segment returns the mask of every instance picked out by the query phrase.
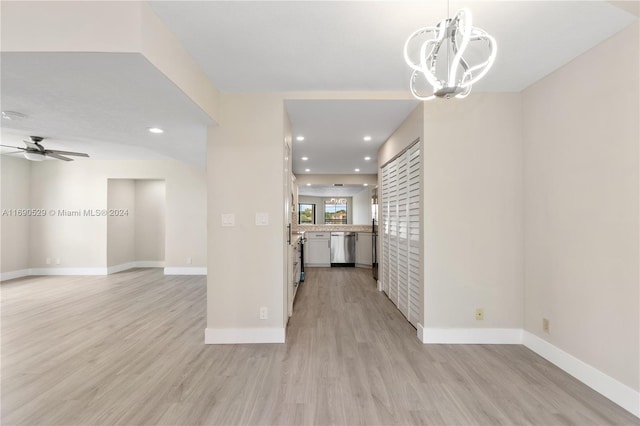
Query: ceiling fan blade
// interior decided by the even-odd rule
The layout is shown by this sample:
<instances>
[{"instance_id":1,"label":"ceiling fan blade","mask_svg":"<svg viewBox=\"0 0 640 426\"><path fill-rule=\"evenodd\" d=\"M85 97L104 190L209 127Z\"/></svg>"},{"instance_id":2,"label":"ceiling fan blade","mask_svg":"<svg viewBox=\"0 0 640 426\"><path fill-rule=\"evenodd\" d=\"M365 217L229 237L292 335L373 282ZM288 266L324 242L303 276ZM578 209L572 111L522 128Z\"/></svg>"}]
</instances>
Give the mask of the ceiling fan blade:
<instances>
[{"instance_id":1,"label":"ceiling fan blade","mask_svg":"<svg viewBox=\"0 0 640 426\"><path fill-rule=\"evenodd\" d=\"M85 153L74 152L57 150L46 150L45 153L47 154L51 153L55 153L65 155L78 156L85 157L89 157L89 155Z\"/></svg>"},{"instance_id":2,"label":"ceiling fan blade","mask_svg":"<svg viewBox=\"0 0 640 426\"><path fill-rule=\"evenodd\" d=\"M14 151L6 152L2 152L3 155L7 155L11 154L22 153L24 152L24 150L22 151Z\"/></svg>"},{"instance_id":3,"label":"ceiling fan blade","mask_svg":"<svg viewBox=\"0 0 640 426\"><path fill-rule=\"evenodd\" d=\"M36 143L29 141L24 141L23 139L23 141L27 147L27 148L38 151L43 152L45 151L44 147L43 147L37 143Z\"/></svg>"},{"instance_id":4,"label":"ceiling fan blade","mask_svg":"<svg viewBox=\"0 0 640 426\"><path fill-rule=\"evenodd\" d=\"M26 151L26 148L18 147L14 146L2 145L0 143L0 146L9 148L13 148L18 149L24 151Z\"/></svg>"},{"instance_id":5,"label":"ceiling fan blade","mask_svg":"<svg viewBox=\"0 0 640 426\"><path fill-rule=\"evenodd\" d=\"M43 155L65 161L73 161L73 159L60 155L57 153L52 151L48 151Z\"/></svg>"}]
</instances>

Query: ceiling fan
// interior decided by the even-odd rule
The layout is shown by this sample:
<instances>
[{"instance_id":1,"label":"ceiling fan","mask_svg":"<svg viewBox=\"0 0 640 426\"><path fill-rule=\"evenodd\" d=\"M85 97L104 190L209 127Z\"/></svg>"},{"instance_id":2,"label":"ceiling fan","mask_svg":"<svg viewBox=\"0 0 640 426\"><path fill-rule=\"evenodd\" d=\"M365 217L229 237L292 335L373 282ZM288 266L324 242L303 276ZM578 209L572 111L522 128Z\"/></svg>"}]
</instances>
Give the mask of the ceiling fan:
<instances>
[{"instance_id":1,"label":"ceiling fan","mask_svg":"<svg viewBox=\"0 0 640 426\"><path fill-rule=\"evenodd\" d=\"M89 155L85 153L71 152L69 151L53 150L46 149L39 143L45 138L37 136L30 136L30 141L23 141L27 148L13 146L1 145L0 146L14 148L20 150L15 152L23 151L25 158L34 161L43 161L47 157L49 157L65 161L73 161L73 159L65 156L70 156L89 157Z\"/></svg>"}]
</instances>

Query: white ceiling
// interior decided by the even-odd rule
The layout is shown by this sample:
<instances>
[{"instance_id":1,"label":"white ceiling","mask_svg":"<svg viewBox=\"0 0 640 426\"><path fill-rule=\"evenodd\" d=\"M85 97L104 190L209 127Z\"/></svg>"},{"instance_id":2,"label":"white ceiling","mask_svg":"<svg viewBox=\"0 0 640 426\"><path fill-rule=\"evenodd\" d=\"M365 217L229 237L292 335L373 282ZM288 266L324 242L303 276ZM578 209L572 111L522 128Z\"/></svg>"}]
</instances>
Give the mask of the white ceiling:
<instances>
[{"instance_id":1,"label":"white ceiling","mask_svg":"<svg viewBox=\"0 0 640 426\"><path fill-rule=\"evenodd\" d=\"M309 174L346 174L355 173L355 168L359 168L361 174L377 174L377 150L406 117L416 106L419 101L409 100L382 101L352 100L289 100L284 103L292 123L293 137L293 170L295 174L304 174L306 168L310 169ZM305 136L304 142L295 140L298 135ZM372 141L363 141L364 136L370 136ZM301 157L307 157L308 161L302 161ZM365 156L371 157L368 161L364 160Z\"/></svg>"},{"instance_id":2,"label":"white ceiling","mask_svg":"<svg viewBox=\"0 0 640 426\"><path fill-rule=\"evenodd\" d=\"M435 24L447 14L445 0L428 2L382 1L168 1L151 2L154 9L219 89L226 92L315 91L341 91L406 92L410 73L402 58L402 47L407 36L418 27ZM31 135L48 137L45 147L87 152L94 158L173 158L204 167L206 126L213 123L201 110L141 55L130 53L1 53L1 109L18 111L29 115L24 121L2 121L2 143L12 145ZM473 91L519 91L625 27L637 17L605 1L451 1L451 11L470 5L474 15L474 24L494 35L498 41L498 60L489 74ZM361 173L375 173L375 150L416 104L409 101L286 101L294 132L304 134L306 142L294 145L294 172L311 168L313 173L352 173L359 166ZM146 132L149 126L162 126L167 132L159 136ZM374 138L369 145L362 141L363 132ZM305 154L311 159L304 166L299 158ZM363 161L365 154L372 157L370 164Z\"/></svg>"},{"instance_id":3,"label":"white ceiling","mask_svg":"<svg viewBox=\"0 0 640 426\"><path fill-rule=\"evenodd\" d=\"M306 91L406 91L411 72L402 59L405 39L417 28L434 25L447 16L447 1L154 1L150 4L204 70L217 87L226 92ZM634 20L634 16L605 1L454 1L450 2L451 14L463 7L471 7L474 24L492 34L498 42L498 56L492 71L473 89L481 91L504 92L519 91L620 30Z\"/></svg>"},{"instance_id":4,"label":"white ceiling","mask_svg":"<svg viewBox=\"0 0 640 426\"><path fill-rule=\"evenodd\" d=\"M411 71L404 63L402 49L407 36L417 28L434 25L447 15L447 1L200 1L191 2L171 1L152 2L152 6L217 86L227 92L312 91L391 91L407 92ZM501 92L518 92L617 32L638 18L606 1L450 1L451 14L463 7L471 7L475 25L487 31L498 40L498 57L490 73L474 87L474 91ZM415 103L370 101L287 101L286 105L295 135L304 134L305 142L294 142L293 172L300 175L308 167L313 174L335 173L352 174L357 166L364 173L376 173L376 150L412 110ZM375 138L369 143L363 143L362 137L367 132ZM364 162L364 156L372 156L371 162ZM301 161L302 156L310 157L308 162Z\"/></svg>"},{"instance_id":5,"label":"white ceiling","mask_svg":"<svg viewBox=\"0 0 640 426\"><path fill-rule=\"evenodd\" d=\"M46 148L85 152L95 159L160 159L173 158L204 168L206 155L206 127L214 122L180 90L141 55L132 53L5 53L1 57L1 103L3 111L16 111L28 115L24 120L2 120L2 145L24 146L21 141L32 135L45 137L43 144ZM166 132L157 136L149 132L148 127L162 127ZM3 147L2 152L13 151Z\"/></svg>"}]
</instances>

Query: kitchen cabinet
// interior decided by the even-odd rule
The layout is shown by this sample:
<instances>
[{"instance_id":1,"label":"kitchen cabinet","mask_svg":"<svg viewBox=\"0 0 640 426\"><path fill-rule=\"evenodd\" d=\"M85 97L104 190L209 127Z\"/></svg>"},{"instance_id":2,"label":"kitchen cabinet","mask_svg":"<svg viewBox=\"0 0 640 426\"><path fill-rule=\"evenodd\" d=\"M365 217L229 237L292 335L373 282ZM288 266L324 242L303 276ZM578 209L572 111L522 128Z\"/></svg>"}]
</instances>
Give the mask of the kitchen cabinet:
<instances>
[{"instance_id":1,"label":"kitchen cabinet","mask_svg":"<svg viewBox=\"0 0 640 426\"><path fill-rule=\"evenodd\" d=\"M358 232L356 242L356 265L361 266L372 267L372 256L373 252L372 248L373 238L373 234L368 232Z\"/></svg>"},{"instance_id":2,"label":"kitchen cabinet","mask_svg":"<svg viewBox=\"0 0 640 426\"><path fill-rule=\"evenodd\" d=\"M306 232L306 242L304 248L305 252L304 257L305 266L316 267L330 267L330 232Z\"/></svg>"}]
</instances>

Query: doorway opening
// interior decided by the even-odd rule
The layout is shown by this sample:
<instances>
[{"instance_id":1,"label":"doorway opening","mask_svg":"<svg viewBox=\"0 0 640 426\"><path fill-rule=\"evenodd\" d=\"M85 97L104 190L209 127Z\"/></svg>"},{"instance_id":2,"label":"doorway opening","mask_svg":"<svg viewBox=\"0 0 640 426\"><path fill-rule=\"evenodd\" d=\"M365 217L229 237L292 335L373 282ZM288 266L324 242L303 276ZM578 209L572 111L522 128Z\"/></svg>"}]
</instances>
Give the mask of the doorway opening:
<instances>
[{"instance_id":1,"label":"doorway opening","mask_svg":"<svg viewBox=\"0 0 640 426\"><path fill-rule=\"evenodd\" d=\"M165 224L166 184L164 179L108 179L107 202L107 268L109 274L134 268L147 267L163 268L165 264Z\"/></svg>"}]
</instances>

